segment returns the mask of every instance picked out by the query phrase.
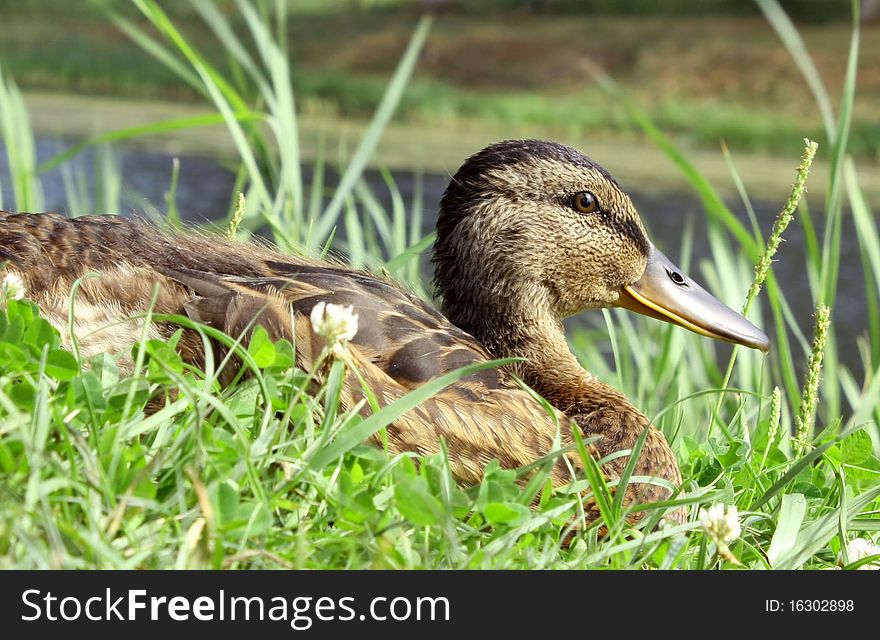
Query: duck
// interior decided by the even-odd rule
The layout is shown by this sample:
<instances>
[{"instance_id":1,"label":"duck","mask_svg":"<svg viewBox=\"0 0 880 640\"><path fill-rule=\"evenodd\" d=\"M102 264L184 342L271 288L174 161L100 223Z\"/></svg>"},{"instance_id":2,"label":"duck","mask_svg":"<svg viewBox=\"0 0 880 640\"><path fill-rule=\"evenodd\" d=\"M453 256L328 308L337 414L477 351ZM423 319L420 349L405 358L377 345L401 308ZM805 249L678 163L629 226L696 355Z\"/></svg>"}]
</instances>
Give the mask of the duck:
<instances>
[{"instance_id":1,"label":"duck","mask_svg":"<svg viewBox=\"0 0 880 640\"><path fill-rule=\"evenodd\" d=\"M394 454L408 452L423 455L439 452L444 441L453 475L461 485L478 485L490 460L512 470L528 465L562 447L549 472L555 486L567 483L584 465L573 444L576 429L590 442L590 455L608 461L601 467L608 480L621 476L629 457L613 453L631 449L647 429L633 475L659 478L662 482L634 482L626 487L625 505L665 500L683 482L676 458L662 432L618 390L594 376L576 360L566 341L562 320L589 309L621 307L684 327L708 337L766 351L770 340L758 327L708 293L653 245L630 197L608 171L579 151L553 141L508 140L490 145L467 158L451 179L440 202L432 260L439 310L388 277L335 262L282 253L266 245L191 231L166 232L141 219L101 214L72 218L52 213L0 213L0 276L14 272L69 348L75 339L80 355L117 354L123 369L132 345L144 336L167 340L182 327L165 319L143 324L149 307L154 315L180 315L238 337L261 325L273 339L287 338L296 345L296 366L310 371L328 344L312 325L312 313L319 303L352 306L359 324L345 355L383 407L451 370L496 359L514 359L503 366L481 370L453 383L388 425L384 441L374 435L370 441ZM176 347L186 363L203 368L206 348L198 331L184 326ZM343 382L342 409L370 412L361 383L350 371ZM681 522L685 517L680 508L670 519ZM235 371L224 371L226 383ZM541 403L530 389L550 403Z\"/></svg>"}]
</instances>

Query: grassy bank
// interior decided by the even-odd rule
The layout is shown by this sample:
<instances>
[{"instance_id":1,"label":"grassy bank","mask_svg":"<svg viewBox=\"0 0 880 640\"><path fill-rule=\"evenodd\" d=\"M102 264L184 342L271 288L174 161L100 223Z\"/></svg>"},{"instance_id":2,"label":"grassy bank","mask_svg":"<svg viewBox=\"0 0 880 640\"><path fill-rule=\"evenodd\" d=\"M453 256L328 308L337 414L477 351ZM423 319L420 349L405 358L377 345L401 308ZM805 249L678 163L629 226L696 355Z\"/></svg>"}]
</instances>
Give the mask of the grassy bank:
<instances>
[{"instance_id":1,"label":"grassy bank","mask_svg":"<svg viewBox=\"0 0 880 640\"><path fill-rule=\"evenodd\" d=\"M200 568L298 567L315 568L824 568L865 564L845 551L851 539L876 538L880 520L880 237L875 219L862 194L849 149L860 35L856 29L845 79L820 151L828 159L826 206L817 212L798 204L797 188L768 241L755 225L742 226L682 150L635 106L627 117L675 165L701 199L709 222L710 262L691 268L717 296L738 307L770 308L772 353L735 352L720 366L716 344L675 327L617 310L605 312L606 330L573 332L569 337L576 355L594 374L625 392L666 435L681 464L684 483L671 503L648 505L642 525L632 526L601 480L583 478L554 491L542 467L526 483L491 462L479 487L456 487L445 456L391 456L359 443L430 392L426 387L366 418L337 409L343 362L334 363L327 384L311 392L312 373L294 368L290 343L272 343L258 332L246 345L215 334L240 355L250 376L221 388L214 361L203 372L185 366L170 344L146 339L133 349L134 375L122 377L112 357L102 355L87 363L61 348L58 336L31 304L7 298L0 319L0 560L3 567ZM356 264L381 268L425 295L415 258L431 244L418 235L421 202L396 199L385 211L361 177L402 99L431 25L421 21L389 79L374 117L352 144L341 178L326 202L315 196L327 190L320 169L309 185L302 181L300 128L289 81L291 64L272 34L277 30L243 2L237 4L259 48L248 53L224 30L210 49L236 55L244 77L233 82L199 54L154 1L137 0L160 56L202 96L233 139L240 188L246 195L238 237L264 226L284 251L298 245L319 252L342 225L349 243L337 246ZM0 126L11 162L16 203L23 210L41 210L41 184L25 105L3 67ZM866 336L841 336L835 329L841 217L846 204L857 224L870 319ZM801 225L809 240L806 255L781 254L801 265L817 309L815 336L802 334L787 302L787 285L773 276L772 256L789 224ZM699 509L720 503L738 508L741 530L725 550L699 523ZM859 339L865 359L860 370L847 370L836 361L838 341ZM120 169L98 153L107 209L113 209ZM802 134L787 171L787 182L814 184L805 159L796 173ZM689 521L679 526L653 529L666 509L686 507ZM599 522L586 522L581 497L592 496L603 506ZM74 177L67 182L71 204L87 201ZM167 224L176 224L173 182L169 187ZM150 397L165 401L158 413L144 412ZM227 19L199 4L219 26ZM776 23L782 36L793 36L785 23ZM822 83L807 65L806 80ZM687 237L680 253L689 267Z\"/></svg>"},{"instance_id":2,"label":"grassy bank","mask_svg":"<svg viewBox=\"0 0 880 640\"><path fill-rule=\"evenodd\" d=\"M685 148L717 148L721 138L734 148L789 156L798 154L798 140L805 135L825 144L827 135L809 89L782 44L761 15L665 15L621 16L569 11L557 15L506 10L475 12L458 10L437 15L432 36L396 112L396 121L451 130L489 126L508 129L531 127L553 138L562 135L584 139L610 134L643 140L621 101L610 98L597 84L593 73L599 68L615 77L624 95L651 113L653 121ZM64 19L56 20L57 4L46 0L21 6L14 2L0 7L3 23L11 25L0 45L5 68L25 90L72 92L152 99L199 100L198 88L139 48L133 48L125 34L106 22L106 13L84 6L64 10ZM418 16L410 5L361 9L323 4L307 12L295 2L285 22L285 48L296 58L290 72L300 111L306 115L368 118L375 109ZM850 153L876 162L880 156L880 77L871 70L880 67L880 23L865 26L857 97L854 101ZM801 34L830 93L838 95L843 85L849 29L846 20L805 24ZM212 46L214 35L190 5L173 5L186 41L234 81L248 82L248 77L223 49ZM248 41L246 25L230 3L222 4L230 28ZM136 26L150 29L138 11L121 11Z\"/></svg>"}]
</instances>

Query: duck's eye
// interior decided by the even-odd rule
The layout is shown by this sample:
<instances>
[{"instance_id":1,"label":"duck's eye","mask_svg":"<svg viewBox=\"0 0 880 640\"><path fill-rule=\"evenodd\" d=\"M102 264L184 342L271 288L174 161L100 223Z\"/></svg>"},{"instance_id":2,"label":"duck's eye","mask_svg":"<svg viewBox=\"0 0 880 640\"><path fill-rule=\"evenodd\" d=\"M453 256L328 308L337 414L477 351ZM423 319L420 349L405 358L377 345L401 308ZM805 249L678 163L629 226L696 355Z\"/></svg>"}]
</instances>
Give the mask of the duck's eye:
<instances>
[{"instance_id":1,"label":"duck's eye","mask_svg":"<svg viewBox=\"0 0 880 640\"><path fill-rule=\"evenodd\" d=\"M598 198L593 193L586 191L575 193L572 199L572 204L573 208L582 213L597 213L600 209Z\"/></svg>"}]
</instances>

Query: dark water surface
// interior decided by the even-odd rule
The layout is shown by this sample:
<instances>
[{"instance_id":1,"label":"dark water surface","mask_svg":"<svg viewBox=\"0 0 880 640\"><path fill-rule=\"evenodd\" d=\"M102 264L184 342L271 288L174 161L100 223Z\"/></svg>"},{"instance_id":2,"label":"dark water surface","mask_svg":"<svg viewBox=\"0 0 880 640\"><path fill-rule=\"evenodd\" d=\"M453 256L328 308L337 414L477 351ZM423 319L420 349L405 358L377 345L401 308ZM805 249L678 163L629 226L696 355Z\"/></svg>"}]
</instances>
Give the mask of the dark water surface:
<instances>
[{"instance_id":1,"label":"dark water surface","mask_svg":"<svg viewBox=\"0 0 880 640\"><path fill-rule=\"evenodd\" d=\"M692 226L693 236L691 265L710 257L705 215L697 197L689 193L641 190L624 184L651 232L654 241L674 262L679 260L686 226ZM863 370L855 341L867 331L867 309L859 249L851 216L844 215L838 294L833 319L839 341L841 362L857 372ZM202 222L225 217L234 185L234 174L214 160L190 156L181 157L176 202L182 217L190 222ZM122 213L165 210L165 194L169 187L172 173L172 157L164 154L117 147L113 154L123 180L121 193ZM779 282L805 335L811 335L813 307L804 257L805 241L800 225L794 222L786 233L774 267ZM426 175L421 178L424 233L432 231L440 198L449 176ZM56 169L44 175L42 180L46 210L66 212L68 200L61 171ZM763 232L768 231L787 194L781 194L778 202L752 201ZM0 143L0 184L5 209L15 209L5 149ZM88 193L95 194L94 152L88 151L77 158ZM55 139L39 139L37 153L40 162L49 159L71 143ZM393 176L405 202L409 206L416 186L416 176L400 171ZM390 200L384 180L377 172L368 172L366 178L378 199L390 207ZM748 225L746 209L738 199L727 202L736 215ZM811 203L814 218L818 218L820 202ZM702 279L696 267L688 269L698 280ZM327 184L335 184L336 175L327 175ZM305 167L305 179L308 186L311 172ZM767 317L765 327L771 326Z\"/></svg>"}]
</instances>

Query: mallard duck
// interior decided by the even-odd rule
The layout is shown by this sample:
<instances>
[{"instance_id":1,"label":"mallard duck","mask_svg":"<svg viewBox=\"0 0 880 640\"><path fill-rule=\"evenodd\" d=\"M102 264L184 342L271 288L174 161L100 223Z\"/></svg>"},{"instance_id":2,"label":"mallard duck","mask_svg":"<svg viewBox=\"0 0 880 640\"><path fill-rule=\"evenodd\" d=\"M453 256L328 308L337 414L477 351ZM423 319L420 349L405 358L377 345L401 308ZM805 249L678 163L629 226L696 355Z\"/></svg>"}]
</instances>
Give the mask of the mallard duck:
<instances>
[{"instance_id":1,"label":"mallard duck","mask_svg":"<svg viewBox=\"0 0 880 640\"><path fill-rule=\"evenodd\" d=\"M466 365L513 355L524 360L468 376L401 417L386 430L390 452L434 453L445 439L454 476L463 484L479 483L486 463L496 458L506 468L517 468L548 454L558 433L564 446L571 443L574 424L587 436L599 436L592 452L601 457L632 446L645 428L650 429L634 473L681 484L680 469L663 435L619 391L595 378L580 365L567 346L561 320L586 309L620 306L686 327L709 337L767 350L768 338L750 322L712 297L653 246L629 197L606 170L576 150L550 141L517 140L496 143L469 157L453 177L441 201L433 259L442 313L389 279L342 265L278 253L262 246L191 233L165 233L141 221L106 215L70 219L54 214L0 213L0 262L24 279L29 294L69 344L68 306L73 282L90 271L99 275L82 280L75 300L74 329L82 356L103 352L126 354L144 331L141 318L158 286L155 314L181 314L237 337L256 321L274 337L295 340L298 366L308 370L326 343L311 327L310 314L319 302L354 306L360 326L347 352L382 404L389 403L431 379ZM196 331L186 330L177 346L185 360L197 366L204 363L203 342ZM646 501L668 497L668 489L649 483L629 487L629 500ZM560 457L552 471L554 482L565 483L581 461L575 453ZM349 374L342 404L352 408L362 397L361 385ZM169 337L179 326L157 321L147 329L150 337ZM519 378L541 395L558 411L554 417L519 384ZM620 456L603 467L610 478L620 473L628 460Z\"/></svg>"}]
</instances>

